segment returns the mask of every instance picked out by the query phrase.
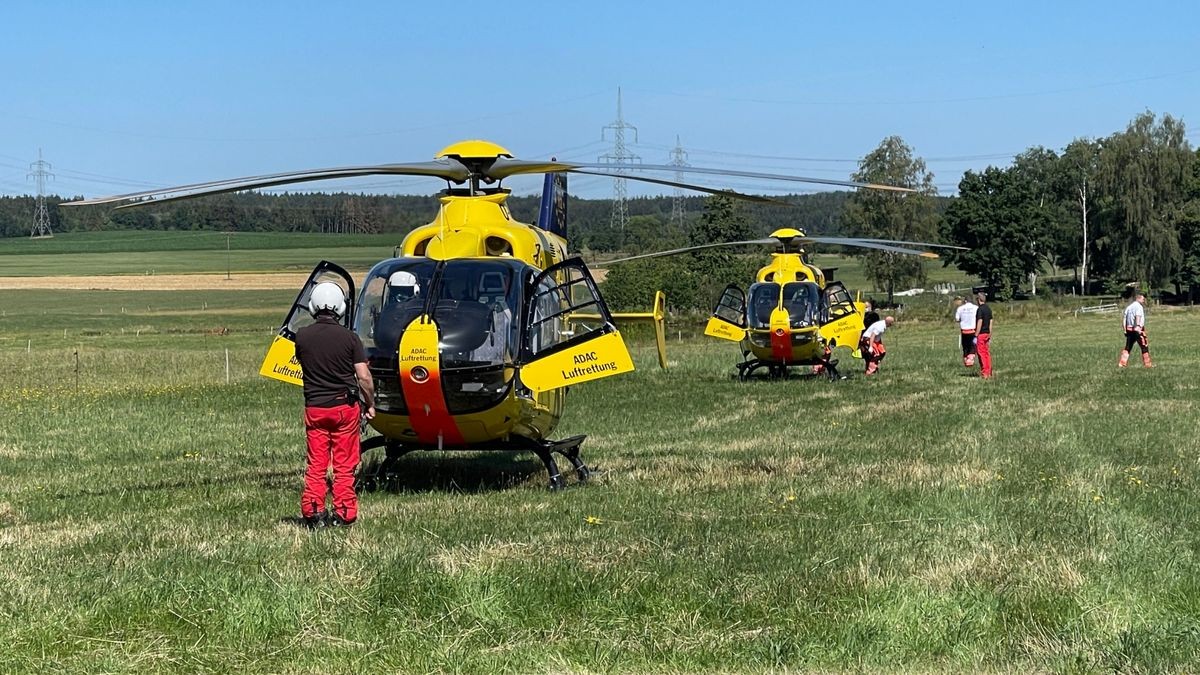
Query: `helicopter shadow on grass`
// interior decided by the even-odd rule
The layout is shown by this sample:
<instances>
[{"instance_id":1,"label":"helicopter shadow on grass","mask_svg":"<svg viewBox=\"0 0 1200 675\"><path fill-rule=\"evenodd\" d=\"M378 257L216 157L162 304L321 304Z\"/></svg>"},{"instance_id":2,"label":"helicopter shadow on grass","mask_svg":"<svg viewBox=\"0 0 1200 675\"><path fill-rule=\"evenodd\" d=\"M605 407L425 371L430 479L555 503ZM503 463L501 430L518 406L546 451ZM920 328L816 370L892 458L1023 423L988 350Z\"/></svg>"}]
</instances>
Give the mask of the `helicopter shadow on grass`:
<instances>
[{"instance_id":1,"label":"helicopter shadow on grass","mask_svg":"<svg viewBox=\"0 0 1200 675\"><path fill-rule=\"evenodd\" d=\"M390 462L386 460L382 452L372 452L365 454L355 484L356 490L361 494L377 493L436 492L446 491L451 492L478 493L510 489L532 480L540 481L546 474L545 466L529 453L503 451L481 452L435 451L415 451Z\"/></svg>"}]
</instances>

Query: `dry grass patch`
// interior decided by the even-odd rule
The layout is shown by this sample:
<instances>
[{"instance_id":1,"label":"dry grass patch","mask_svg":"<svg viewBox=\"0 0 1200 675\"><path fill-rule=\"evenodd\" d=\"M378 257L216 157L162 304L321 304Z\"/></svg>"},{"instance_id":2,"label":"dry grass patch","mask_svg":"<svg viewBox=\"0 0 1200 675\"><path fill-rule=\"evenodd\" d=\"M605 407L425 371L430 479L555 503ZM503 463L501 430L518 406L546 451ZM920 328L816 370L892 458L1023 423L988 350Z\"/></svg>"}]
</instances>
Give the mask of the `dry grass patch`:
<instances>
[{"instance_id":1,"label":"dry grass patch","mask_svg":"<svg viewBox=\"0 0 1200 675\"><path fill-rule=\"evenodd\" d=\"M523 563L531 562L541 557L541 552L529 543L484 541L475 543L443 548L431 557L432 562L448 575L457 576L469 572L487 572L495 570L500 564L513 561Z\"/></svg>"},{"instance_id":2,"label":"dry grass patch","mask_svg":"<svg viewBox=\"0 0 1200 675\"><path fill-rule=\"evenodd\" d=\"M897 489L917 487L935 489L946 487L970 486L975 487L991 484L998 476L997 472L980 466L961 463L945 464L931 464L921 459L893 459L885 461L863 464L850 465L826 478L827 487L836 487L840 491L846 488L858 488L869 485Z\"/></svg>"}]
</instances>

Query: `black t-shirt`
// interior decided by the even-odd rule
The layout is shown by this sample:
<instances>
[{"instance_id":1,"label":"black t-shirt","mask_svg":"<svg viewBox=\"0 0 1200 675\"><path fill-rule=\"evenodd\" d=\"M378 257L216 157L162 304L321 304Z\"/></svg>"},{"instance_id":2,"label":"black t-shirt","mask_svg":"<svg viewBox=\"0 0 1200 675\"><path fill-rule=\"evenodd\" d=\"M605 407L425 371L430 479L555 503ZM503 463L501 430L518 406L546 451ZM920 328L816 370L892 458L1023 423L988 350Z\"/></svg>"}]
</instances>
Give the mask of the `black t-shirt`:
<instances>
[{"instance_id":1,"label":"black t-shirt","mask_svg":"<svg viewBox=\"0 0 1200 675\"><path fill-rule=\"evenodd\" d=\"M316 322L297 331L296 338L296 356L303 370L303 387L306 407L329 407L358 402L349 392L358 390L355 363L366 363L365 349L357 335L343 327L333 318L322 316Z\"/></svg>"},{"instance_id":2,"label":"black t-shirt","mask_svg":"<svg viewBox=\"0 0 1200 675\"><path fill-rule=\"evenodd\" d=\"M992 319L992 309L988 304L984 303L979 305L976 312L976 319L977 323L980 327L978 334L990 334L990 330Z\"/></svg>"}]
</instances>

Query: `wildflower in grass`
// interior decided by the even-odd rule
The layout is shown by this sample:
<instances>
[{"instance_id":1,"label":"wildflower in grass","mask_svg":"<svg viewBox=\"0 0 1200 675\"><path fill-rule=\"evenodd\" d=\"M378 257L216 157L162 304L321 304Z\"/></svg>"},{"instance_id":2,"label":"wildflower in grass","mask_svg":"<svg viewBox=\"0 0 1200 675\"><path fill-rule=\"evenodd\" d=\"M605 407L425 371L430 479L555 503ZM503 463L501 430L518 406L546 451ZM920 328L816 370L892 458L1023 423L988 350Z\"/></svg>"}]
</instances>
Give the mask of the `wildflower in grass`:
<instances>
[{"instance_id":1,"label":"wildflower in grass","mask_svg":"<svg viewBox=\"0 0 1200 675\"><path fill-rule=\"evenodd\" d=\"M1093 503L1098 503L1102 501L1103 501L1103 497L1099 494L1094 494L1092 498Z\"/></svg>"},{"instance_id":2,"label":"wildflower in grass","mask_svg":"<svg viewBox=\"0 0 1200 675\"><path fill-rule=\"evenodd\" d=\"M600 524L604 522L601 518L593 515L589 515L585 517L585 523L592 525L596 525Z\"/></svg>"}]
</instances>

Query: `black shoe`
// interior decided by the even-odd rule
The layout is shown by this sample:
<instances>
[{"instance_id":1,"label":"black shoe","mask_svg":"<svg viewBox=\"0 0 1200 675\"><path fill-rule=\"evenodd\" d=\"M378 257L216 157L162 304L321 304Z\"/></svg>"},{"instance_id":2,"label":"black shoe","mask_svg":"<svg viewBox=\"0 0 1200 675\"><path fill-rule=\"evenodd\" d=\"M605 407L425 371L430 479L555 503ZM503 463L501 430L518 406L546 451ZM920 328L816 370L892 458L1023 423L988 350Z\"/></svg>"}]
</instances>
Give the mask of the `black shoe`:
<instances>
[{"instance_id":1,"label":"black shoe","mask_svg":"<svg viewBox=\"0 0 1200 675\"><path fill-rule=\"evenodd\" d=\"M306 516L302 518L305 527L311 530L321 529L327 526L327 517L324 511L310 516Z\"/></svg>"},{"instance_id":2,"label":"black shoe","mask_svg":"<svg viewBox=\"0 0 1200 675\"><path fill-rule=\"evenodd\" d=\"M335 513L331 513L328 517L326 524L328 527L339 528L351 528L357 520L347 520Z\"/></svg>"}]
</instances>

